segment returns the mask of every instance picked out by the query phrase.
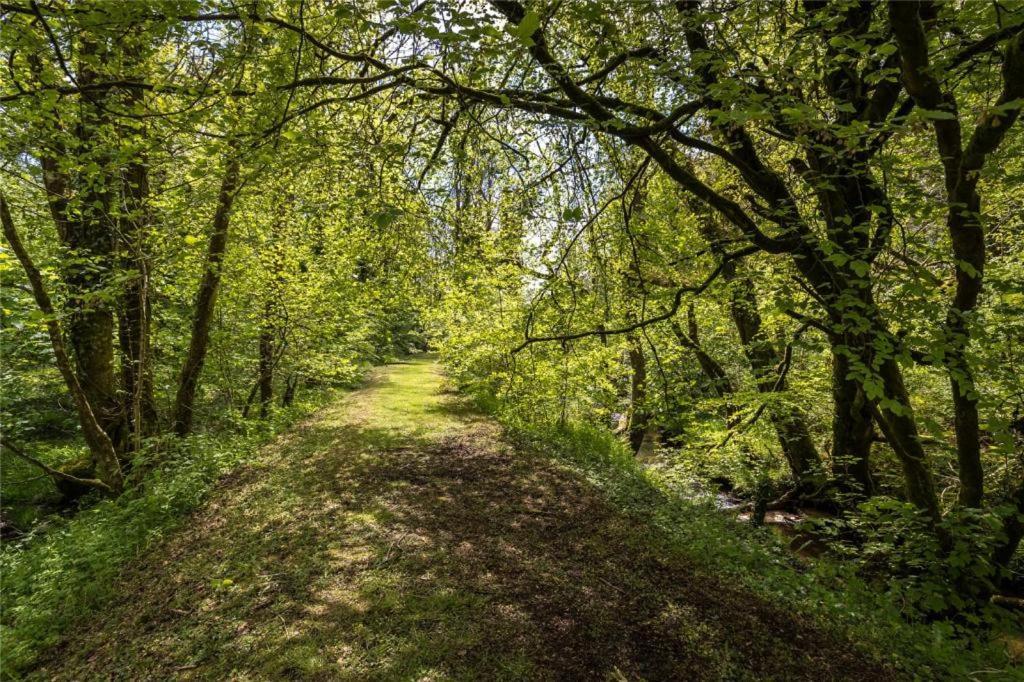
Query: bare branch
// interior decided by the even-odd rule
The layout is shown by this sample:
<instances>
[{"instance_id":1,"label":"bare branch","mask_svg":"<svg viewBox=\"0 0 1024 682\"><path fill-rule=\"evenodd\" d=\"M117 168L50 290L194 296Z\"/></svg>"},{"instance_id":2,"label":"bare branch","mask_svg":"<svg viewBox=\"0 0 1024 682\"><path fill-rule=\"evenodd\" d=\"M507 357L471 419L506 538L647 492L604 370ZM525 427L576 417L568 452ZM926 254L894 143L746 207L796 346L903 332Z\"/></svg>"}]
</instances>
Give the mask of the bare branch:
<instances>
[{"instance_id":1,"label":"bare branch","mask_svg":"<svg viewBox=\"0 0 1024 682\"><path fill-rule=\"evenodd\" d=\"M599 336L625 334L671 318L676 314L686 294L700 294L710 286L722 272L727 264L734 260L750 255L759 251L757 246L749 246L730 254L725 254L713 272L698 285L680 287L675 293L672 304L666 311L660 314L620 328L591 330L561 335L542 336L536 337L527 336L523 342L510 352L516 354L531 344L539 342L567 341L594 336Z\"/></svg>"}]
</instances>

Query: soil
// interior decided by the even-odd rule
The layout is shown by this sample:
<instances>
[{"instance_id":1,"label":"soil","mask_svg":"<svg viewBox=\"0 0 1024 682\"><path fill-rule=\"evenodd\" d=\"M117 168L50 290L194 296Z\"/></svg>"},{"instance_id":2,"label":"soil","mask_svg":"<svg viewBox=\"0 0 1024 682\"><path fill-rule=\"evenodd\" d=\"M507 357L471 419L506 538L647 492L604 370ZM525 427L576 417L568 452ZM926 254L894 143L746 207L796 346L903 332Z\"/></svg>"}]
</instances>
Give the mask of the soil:
<instances>
[{"instance_id":1,"label":"soil","mask_svg":"<svg viewBox=\"0 0 1024 682\"><path fill-rule=\"evenodd\" d=\"M898 678L842 635L732 585L684 557L665 555L644 527L612 505L582 477L552 459L515 450L492 422L465 412L439 391L440 377L422 362L386 368L375 382L280 440L256 461L222 480L216 495L180 531L151 548L123 573L116 600L102 613L86 619L55 648L33 678L63 680L106 679L539 680L881 680Z\"/></svg>"}]
</instances>

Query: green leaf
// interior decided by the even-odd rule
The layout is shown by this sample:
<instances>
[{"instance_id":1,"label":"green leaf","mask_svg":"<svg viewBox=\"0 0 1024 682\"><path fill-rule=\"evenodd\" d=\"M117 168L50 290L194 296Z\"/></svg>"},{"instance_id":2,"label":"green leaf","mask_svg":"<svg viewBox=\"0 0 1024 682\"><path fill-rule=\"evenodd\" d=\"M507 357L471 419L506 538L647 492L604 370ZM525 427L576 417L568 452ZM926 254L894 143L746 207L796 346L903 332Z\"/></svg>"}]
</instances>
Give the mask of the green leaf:
<instances>
[{"instance_id":1,"label":"green leaf","mask_svg":"<svg viewBox=\"0 0 1024 682\"><path fill-rule=\"evenodd\" d=\"M850 263L850 267L859 277L863 277L867 275L870 269L870 264L864 261L860 260L854 260Z\"/></svg>"},{"instance_id":2,"label":"green leaf","mask_svg":"<svg viewBox=\"0 0 1024 682\"><path fill-rule=\"evenodd\" d=\"M956 116L952 113L948 111L938 110L930 110L922 109L918 111L922 117L931 120L955 120Z\"/></svg>"},{"instance_id":3,"label":"green leaf","mask_svg":"<svg viewBox=\"0 0 1024 682\"><path fill-rule=\"evenodd\" d=\"M385 228L396 222L402 212L401 210L392 206L384 210L378 212L372 215L371 219L376 226L380 228Z\"/></svg>"},{"instance_id":4,"label":"green leaf","mask_svg":"<svg viewBox=\"0 0 1024 682\"><path fill-rule=\"evenodd\" d=\"M540 15L536 12L531 10L527 12L520 23L515 27L510 29L510 33L516 36L525 46L530 47L536 43L532 40L532 36L540 26Z\"/></svg>"},{"instance_id":5,"label":"green leaf","mask_svg":"<svg viewBox=\"0 0 1024 682\"><path fill-rule=\"evenodd\" d=\"M958 260L957 263L958 268L964 272L972 278L977 278L980 274L976 268L969 262L964 260Z\"/></svg>"}]
</instances>

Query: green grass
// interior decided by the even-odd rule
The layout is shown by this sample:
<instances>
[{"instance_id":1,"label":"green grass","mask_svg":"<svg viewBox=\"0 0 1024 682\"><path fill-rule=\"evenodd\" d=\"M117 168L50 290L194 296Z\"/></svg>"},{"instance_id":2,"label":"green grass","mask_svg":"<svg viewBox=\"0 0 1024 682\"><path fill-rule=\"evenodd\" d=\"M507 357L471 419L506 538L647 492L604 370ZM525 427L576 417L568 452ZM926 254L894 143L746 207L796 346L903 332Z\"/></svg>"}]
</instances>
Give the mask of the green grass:
<instances>
[{"instance_id":1,"label":"green grass","mask_svg":"<svg viewBox=\"0 0 1024 682\"><path fill-rule=\"evenodd\" d=\"M41 516L46 507L33 508L31 502L56 502L50 481L33 481L34 485L12 493L11 485L18 475L29 475L12 467L4 471L5 503L21 510L17 518L27 527L30 522L41 520L25 538L6 543L0 552L0 608L0 661L5 679L32 665L40 652L58 642L65 629L102 607L113 592L117 577L127 563L181 523L193 509L203 501L220 476L255 455L260 444L337 395L330 389L302 395L292 408L277 411L269 422L239 424L240 430L196 435L182 441L169 439L160 447L162 463L149 473L141 486L115 500L83 499L84 509L68 518L54 515ZM55 465L73 458L79 451L70 445L46 449L44 456Z\"/></svg>"},{"instance_id":2,"label":"green grass","mask_svg":"<svg viewBox=\"0 0 1024 682\"><path fill-rule=\"evenodd\" d=\"M895 610L837 568L806 569L765 537L692 503L674 498L607 433L596 429L560 429L520 422L504 412L505 441L492 422L438 389L442 379L434 362L421 358L376 372L367 386L351 393L252 456L254 441L198 475L179 467L137 501L107 503L21 556L19 585L39 573L34 589L9 598L16 611L4 613L5 666L42 679L134 679L511 680L549 678L600 679L619 670L628 679L683 679L695 669L712 679L784 679L790 669L812 676L867 679L895 657L909 677L939 679L994 665L977 652L959 652L941 630L902 624ZM206 495L218 472L234 468L212 495Z\"/></svg>"},{"instance_id":3,"label":"green grass","mask_svg":"<svg viewBox=\"0 0 1024 682\"><path fill-rule=\"evenodd\" d=\"M775 603L788 605L825 626L839 626L882 657L892 659L907 674L917 679L1024 679L1024 671L1009 659L1006 647L991 631L979 630L966 635L945 622L908 624L897 605L890 602L881 585L868 585L843 566L826 558L809 563L796 558L770 531L739 524L713 507L678 497L657 471L644 466L609 431L591 426L546 424L526 419L494 400L477 400L479 408L496 416L506 426L507 434L520 448L555 458L587 478L618 506L652 531L651 540L659 544L666 555L684 556Z\"/></svg>"},{"instance_id":4,"label":"green grass","mask_svg":"<svg viewBox=\"0 0 1024 682\"><path fill-rule=\"evenodd\" d=\"M457 412L437 391L441 380L441 368L430 359L419 358L391 365L392 371L381 375L375 384L374 389L358 407L360 418L390 434L397 440L404 441L410 439L433 439L452 434L462 428Z\"/></svg>"},{"instance_id":5,"label":"green grass","mask_svg":"<svg viewBox=\"0 0 1024 682\"><path fill-rule=\"evenodd\" d=\"M113 601L103 621L105 632L72 633L72 639L97 635L112 666L125 676L153 677L150 667L164 655L176 658L171 669L201 667L205 678L220 679L243 667L258 679L430 679L455 660L469 660L473 669L487 669L489 679L521 679L532 666L518 654L491 654L478 648L492 624L475 618L486 600L453 581L422 582L427 565L451 558L402 549L414 540L388 526L408 511L388 499L408 487L381 472L382 453L411 446L427 446L465 427L437 393L438 368L431 360L402 363L394 373L378 373L366 390L358 390L318 416L315 423L282 437L218 492L216 509L190 518L188 527L128 571L118 590L134 597ZM90 677L88 662L72 656L53 666L70 678ZM135 639L140 615L145 624L159 623L162 634ZM269 594L274 603L261 606ZM147 594L140 604L136 591ZM475 672L465 679L481 679Z\"/></svg>"}]
</instances>

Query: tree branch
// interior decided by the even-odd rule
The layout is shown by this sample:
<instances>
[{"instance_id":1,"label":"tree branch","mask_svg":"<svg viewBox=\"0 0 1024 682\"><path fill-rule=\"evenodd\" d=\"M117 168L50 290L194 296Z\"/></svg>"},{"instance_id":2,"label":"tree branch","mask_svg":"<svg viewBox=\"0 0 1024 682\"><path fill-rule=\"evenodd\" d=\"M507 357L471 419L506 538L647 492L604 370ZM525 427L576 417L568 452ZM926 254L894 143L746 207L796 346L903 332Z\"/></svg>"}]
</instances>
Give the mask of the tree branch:
<instances>
[{"instance_id":1,"label":"tree branch","mask_svg":"<svg viewBox=\"0 0 1024 682\"><path fill-rule=\"evenodd\" d=\"M40 469L52 478L60 479L84 486L94 488L109 494L113 492L110 486L98 479L85 478L81 478L53 468L41 461L25 452L19 447L14 445L9 441L0 443L0 446L6 449L18 457L26 461Z\"/></svg>"},{"instance_id":2,"label":"tree branch","mask_svg":"<svg viewBox=\"0 0 1024 682\"><path fill-rule=\"evenodd\" d=\"M533 343L557 341L568 341L593 336L599 336L625 334L671 318L675 315L681 304L685 294L700 294L710 286L722 272L727 264L734 260L758 252L759 248L755 246L750 246L724 256L712 273L698 285L681 287L676 290L671 306L663 313L620 328L591 330L561 335L532 337L527 335L524 341L510 352L514 355Z\"/></svg>"}]
</instances>

